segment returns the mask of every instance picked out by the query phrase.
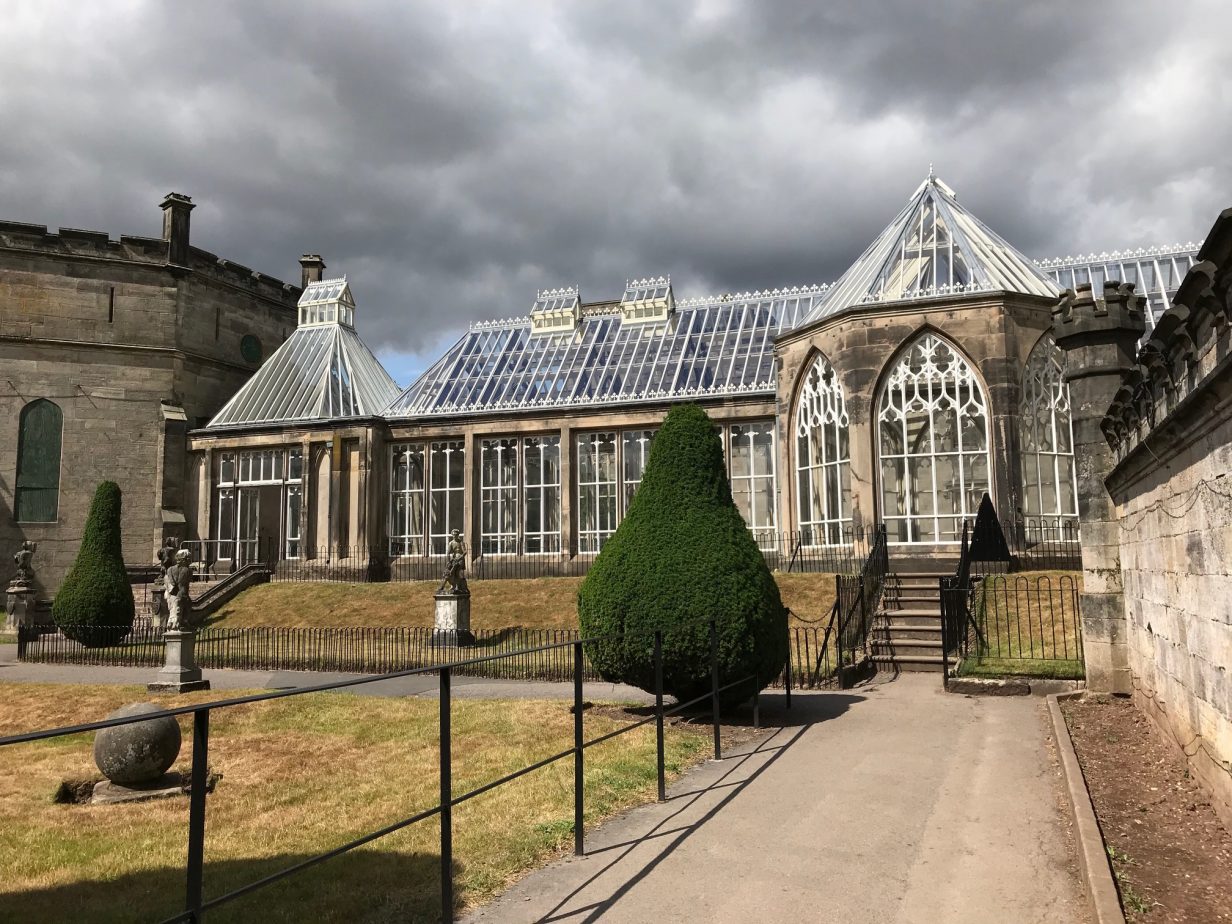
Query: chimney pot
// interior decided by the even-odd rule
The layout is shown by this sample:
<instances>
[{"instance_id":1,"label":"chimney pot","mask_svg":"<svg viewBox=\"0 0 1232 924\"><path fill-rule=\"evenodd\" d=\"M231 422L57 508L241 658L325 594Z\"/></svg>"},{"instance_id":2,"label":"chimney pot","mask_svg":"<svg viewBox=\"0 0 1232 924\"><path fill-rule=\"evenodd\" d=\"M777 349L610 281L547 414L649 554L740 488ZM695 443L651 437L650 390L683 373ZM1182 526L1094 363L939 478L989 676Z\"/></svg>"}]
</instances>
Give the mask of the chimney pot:
<instances>
[{"instance_id":1,"label":"chimney pot","mask_svg":"<svg viewBox=\"0 0 1232 924\"><path fill-rule=\"evenodd\" d=\"M190 212L195 207L190 197L179 193L172 192L167 194L161 205L164 213L163 222L163 239L168 242L168 262L175 265L188 266L190 231Z\"/></svg>"},{"instance_id":2,"label":"chimney pot","mask_svg":"<svg viewBox=\"0 0 1232 924\"><path fill-rule=\"evenodd\" d=\"M320 281L327 265L319 254L306 253L299 260L302 269L301 276L301 288L306 288L310 283Z\"/></svg>"}]
</instances>

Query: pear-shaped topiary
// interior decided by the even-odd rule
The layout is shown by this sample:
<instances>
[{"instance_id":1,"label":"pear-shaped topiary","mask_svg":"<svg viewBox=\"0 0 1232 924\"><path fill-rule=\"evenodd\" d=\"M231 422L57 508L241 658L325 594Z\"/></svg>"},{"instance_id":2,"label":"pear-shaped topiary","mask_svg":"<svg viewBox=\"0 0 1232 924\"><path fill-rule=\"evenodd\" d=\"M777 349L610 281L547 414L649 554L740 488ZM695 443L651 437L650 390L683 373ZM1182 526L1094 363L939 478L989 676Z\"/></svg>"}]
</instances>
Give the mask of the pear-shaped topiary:
<instances>
[{"instance_id":1,"label":"pear-shaped topiary","mask_svg":"<svg viewBox=\"0 0 1232 924\"><path fill-rule=\"evenodd\" d=\"M732 499L718 431L704 410L693 404L673 406L655 438L640 485L625 518L593 564L579 591L579 622L584 637L603 637L586 648L592 663L606 680L654 689L653 631L663 630L664 689L683 703L711 690L710 619L716 619L721 684L755 674L759 689L777 677L787 657L787 617L777 586L754 539ZM754 693L752 681L724 692L723 701L744 701Z\"/></svg>"},{"instance_id":2,"label":"pear-shaped topiary","mask_svg":"<svg viewBox=\"0 0 1232 924\"><path fill-rule=\"evenodd\" d=\"M52 609L53 620L65 635L88 647L103 647L120 641L131 629L135 614L134 599L123 561L121 543L121 490L115 483L108 481L99 485L92 501L76 560L55 596Z\"/></svg>"}]
</instances>

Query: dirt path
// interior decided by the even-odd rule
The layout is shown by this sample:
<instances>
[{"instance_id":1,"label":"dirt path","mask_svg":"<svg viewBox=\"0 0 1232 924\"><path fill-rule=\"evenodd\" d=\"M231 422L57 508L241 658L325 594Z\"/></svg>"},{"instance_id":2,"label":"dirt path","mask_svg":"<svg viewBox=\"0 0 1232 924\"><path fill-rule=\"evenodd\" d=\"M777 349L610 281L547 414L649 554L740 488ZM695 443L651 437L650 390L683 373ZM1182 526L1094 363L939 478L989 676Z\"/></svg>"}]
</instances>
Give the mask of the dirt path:
<instances>
[{"instance_id":1,"label":"dirt path","mask_svg":"<svg viewBox=\"0 0 1232 924\"><path fill-rule=\"evenodd\" d=\"M525 878L494 903L466 918L466 922L589 921L593 922L802 920L914 922L1082 922L1088 920L1071 837L1060 809L1060 782L1039 699L970 698L943 694L936 676L905 675L897 680L842 693L798 694L786 725L743 754L707 764L681 781L666 804L646 806L589 834L587 857L562 861ZM781 719L781 697L775 694L766 705Z\"/></svg>"}]
</instances>

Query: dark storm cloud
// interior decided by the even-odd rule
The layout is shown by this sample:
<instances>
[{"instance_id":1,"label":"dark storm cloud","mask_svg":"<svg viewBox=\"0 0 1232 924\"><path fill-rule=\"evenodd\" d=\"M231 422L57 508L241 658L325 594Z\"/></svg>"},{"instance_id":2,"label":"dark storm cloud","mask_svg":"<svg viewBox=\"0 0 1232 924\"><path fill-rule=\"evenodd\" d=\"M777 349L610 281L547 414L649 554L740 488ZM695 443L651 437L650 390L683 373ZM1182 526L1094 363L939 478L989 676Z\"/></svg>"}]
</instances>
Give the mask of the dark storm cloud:
<instances>
[{"instance_id":1,"label":"dark storm cloud","mask_svg":"<svg viewBox=\"0 0 1232 924\"><path fill-rule=\"evenodd\" d=\"M128 233L155 233L160 195L173 188L195 196L194 240L213 251L284 278L296 278L298 253L319 250L333 271L348 272L360 302L360 332L384 355L402 354L397 371L422 364L469 319L524 313L537 287L579 282L589 297L615 296L627 276L669 271L682 293L831 281L896 212L932 163L971 209L1029 255L1046 256L1198 237L1231 197L1232 79L1224 38L1232 19L1218 3L811 3L759 2L485 3L462 2L329 5L312 3L110 4L18 2L0 35L7 76L0 93L0 216Z\"/></svg>"}]
</instances>

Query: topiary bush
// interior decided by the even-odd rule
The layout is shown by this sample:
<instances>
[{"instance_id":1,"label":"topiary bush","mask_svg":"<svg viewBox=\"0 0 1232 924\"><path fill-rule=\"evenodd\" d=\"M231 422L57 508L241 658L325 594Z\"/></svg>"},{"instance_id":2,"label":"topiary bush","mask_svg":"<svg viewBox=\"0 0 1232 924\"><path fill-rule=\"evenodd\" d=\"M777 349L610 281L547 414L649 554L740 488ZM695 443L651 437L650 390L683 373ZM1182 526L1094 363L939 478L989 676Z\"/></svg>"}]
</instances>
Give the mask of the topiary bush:
<instances>
[{"instance_id":1,"label":"topiary bush","mask_svg":"<svg viewBox=\"0 0 1232 924\"><path fill-rule=\"evenodd\" d=\"M778 676L787 656L787 616L777 586L754 539L732 499L719 434L706 412L695 404L673 406L655 438L641 483L622 523L606 543L580 587L578 598L579 623L584 637L622 635L590 643L586 649L592 663L605 679L654 690L653 630L663 630L664 689L683 703L711 689L709 618L717 619L720 683L755 673L761 688ZM724 702L746 701L753 693L751 682L724 692Z\"/></svg>"},{"instance_id":2,"label":"topiary bush","mask_svg":"<svg viewBox=\"0 0 1232 924\"><path fill-rule=\"evenodd\" d=\"M103 647L120 641L132 627L135 614L134 599L123 561L121 542L121 490L115 483L109 481L99 484L92 501L76 560L54 598L52 613L54 621L65 635L88 647Z\"/></svg>"}]
</instances>

